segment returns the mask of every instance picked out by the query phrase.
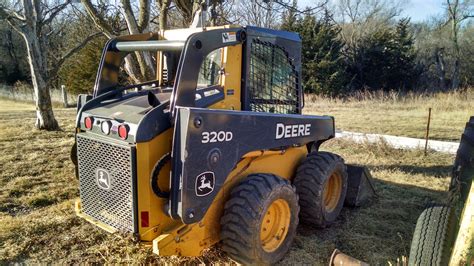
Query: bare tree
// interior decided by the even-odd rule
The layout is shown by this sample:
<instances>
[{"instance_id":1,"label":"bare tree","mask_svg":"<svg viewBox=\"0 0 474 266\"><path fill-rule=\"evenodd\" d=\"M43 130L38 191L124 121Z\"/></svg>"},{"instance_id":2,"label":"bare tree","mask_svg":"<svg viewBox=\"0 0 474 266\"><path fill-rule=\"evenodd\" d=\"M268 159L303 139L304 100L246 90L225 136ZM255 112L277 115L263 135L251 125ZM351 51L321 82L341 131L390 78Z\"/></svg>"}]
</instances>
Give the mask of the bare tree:
<instances>
[{"instance_id":1,"label":"bare tree","mask_svg":"<svg viewBox=\"0 0 474 266\"><path fill-rule=\"evenodd\" d=\"M96 36L98 34L92 34L70 49L57 58L54 63L48 62L49 47L48 38L56 29L52 26L55 20L69 5L71 0L50 7L47 2L42 2L39 0L22 0L17 9L0 4L0 20L6 20L9 25L22 36L27 48L28 60L35 96L36 106L36 121L35 125L37 129L56 130L60 128L54 116L49 89L52 78L56 76L62 64L70 57Z\"/></svg>"},{"instance_id":2,"label":"bare tree","mask_svg":"<svg viewBox=\"0 0 474 266\"><path fill-rule=\"evenodd\" d=\"M453 68L451 88L456 90L459 86L460 82L460 71L461 51L459 43L459 33L463 22L468 19L474 17L474 2L467 0L446 0L447 7L447 11L448 19L446 24L451 24L451 41L453 46L454 54L454 64Z\"/></svg>"},{"instance_id":3,"label":"bare tree","mask_svg":"<svg viewBox=\"0 0 474 266\"><path fill-rule=\"evenodd\" d=\"M241 0L237 1L234 9L235 13L235 20L243 24L247 25L251 25L260 27L273 28L277 27L280 18L285 9L282 5L278 4L277 1L271 0L257 0L245 1Z\"/></svg>"},{"instance_id":4,"label":"bare tree","mask_svg":"<svg viewBox=\"0 0 474 266\"><path fill-rule=\"evenodd\" d=\"M168 12L171 4L171 0L157 0L157 5L158 3L160 13L159 16L159 29L162 31L168 28Z\"/></svg>"},{"instance_id":5,"label":"bare tree","mask_svg":"<svg viewBox=\"0 0 474 266\"><path fill-rule=\"evenodd\" d=\"M130 0L120 0L120 11L124 18L128 32L131 34L147 33L150 19L150 0L139 0L138 15L138 19L137 19L132 6ZM152 60L150 54L142 52L136 52L134 57L128 55L125 59L125 69L130 78L136 83L146 80L154 79L155 72ZM118 36L121 32L120 28L115 28L111 27L103 13L99 12L97 8L93 4L91 0L81 0L81 1L87 13L97 27L106 37L111 38ZM139 69L135 68L138 63Z\"/></svg>"},{"instance_id":6,"label":"bare tree","mask_svg":"<svg viewBox=\"0 0 474 266\"><path fill-rule=\"evenodd\" d=\"M336 13L334 17L335 21L341 29L340 34L341 39L344 41L345 45L342 51L347 60L355 62L357 59L357 52L362 39L372 34L383 26L387 26L396 16L400 15L402 8L406 1L407 0L397 0L393 1L389 0L337 0L335 9Z\"/></svg>"},{"instance_id":7,"label":"bare tree","mask_svg":"<svg viewBox=\"0 0 474 266\"><path fill-rule=\"evenodd\" d=\"M399 0L395 1L387 0L339 0L336 5L336 19L341 28L341 37L348 46L354 47L359 40L365 36L370 35L382 25L386 25L388 23L401 13L403 5L406 3L406 0Z\"/></svg>"},{"instance_id":8,"label":"bare tree","mask_svg":"<svg viewBox=\"0 0 474 266\"><path fill-rule=\"evenodd\" d=\"M174 0L174 3L178 9L182 16L184 20L186 25L190 25L191 24L195 14L199 9L202 3L206 1L196 0Z\"/></svg>"}]
</instances>

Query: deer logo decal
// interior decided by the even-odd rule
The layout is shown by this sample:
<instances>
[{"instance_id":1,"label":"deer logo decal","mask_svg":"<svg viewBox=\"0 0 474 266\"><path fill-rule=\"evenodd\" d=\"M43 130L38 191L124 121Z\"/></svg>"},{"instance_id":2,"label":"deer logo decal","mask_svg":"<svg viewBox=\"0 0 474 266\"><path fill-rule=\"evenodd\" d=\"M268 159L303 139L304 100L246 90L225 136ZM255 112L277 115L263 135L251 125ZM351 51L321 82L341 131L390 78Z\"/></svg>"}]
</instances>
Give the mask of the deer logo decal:
<instances>
[{"instance_id":1,"label":"deer logo decal","mask_svg":"<svg viewBox=\"0 0 474 266\"><path fill-rule=\"evenodd\" d=\"M215 180L214 173L212 172L206 172L199 174L196 178L195 190L197 196L205 196L210 194L214 189Z\"/></svg>"},{"instance_id":2,"label":"deer logo decal","mask_svg":"<svg viewBox=\"0 0 474 266\"><path fill-rule=\"evenodd\" d=\"M109 172L107 170L98 168L96 171L97 184L99 187L100 188L106 190L110 190L111 188L111 180Z\"/></svg>"}]
</instances>

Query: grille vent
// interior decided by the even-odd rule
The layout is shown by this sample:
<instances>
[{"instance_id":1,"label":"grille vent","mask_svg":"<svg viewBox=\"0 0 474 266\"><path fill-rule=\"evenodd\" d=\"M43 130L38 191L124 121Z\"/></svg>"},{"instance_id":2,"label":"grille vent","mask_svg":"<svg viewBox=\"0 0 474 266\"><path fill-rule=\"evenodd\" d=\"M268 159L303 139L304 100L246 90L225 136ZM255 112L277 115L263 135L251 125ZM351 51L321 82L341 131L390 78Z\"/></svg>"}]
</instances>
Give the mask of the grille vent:
<instances>
[{"instance_id":1,"label":"grille vent","mask_svg":"<svg viewBox=\"0 0 474 266\"><path fill-rule=\"evenodd\" d=\"M135 232L134 181L134 166L135 150L134 146L114 144L95 139L84 134L78 134L77 139L81 205L84 213L96 219L121 231L128 232ZM105 179L109 179L109 189L104 182L99 184L99 174L105 175Z\"/></svg>"}]
</instances>

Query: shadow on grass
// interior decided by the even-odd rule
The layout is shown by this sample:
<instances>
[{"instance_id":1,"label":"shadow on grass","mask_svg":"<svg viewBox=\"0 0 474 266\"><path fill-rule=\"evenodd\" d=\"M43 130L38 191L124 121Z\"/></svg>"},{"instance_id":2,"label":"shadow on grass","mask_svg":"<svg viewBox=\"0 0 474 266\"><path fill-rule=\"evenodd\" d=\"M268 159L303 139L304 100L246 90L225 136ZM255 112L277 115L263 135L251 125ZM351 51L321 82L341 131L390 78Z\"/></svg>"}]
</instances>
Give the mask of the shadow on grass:
<instances>
[{"instance_id":1,"label":"shadow on grass","mask_svg":"<svg viewBox=\"0 0 474 266\"><path fill-rule=\"evenodd\" d=\"M447 192L429 189L412 185L399 184L392 182L374 179L374 186L379 197L375 197L368 205L355 208L344 207L337 221L328 228L319 229L303 224L299 226L295 242L289 255L280 263L284 264L299 263L310 263L312 259L316 265L328 264L332 251L336 248L349 255L372 264L387 264L388 260L393 263L402 256L408 256L413 232L417 219L423 210L434 203L443 203L443 199L446 198Z\"/></svg>"},{"instance_id":2,"label":"shadow on grass","mask_svg":"<svg viewBox=\"0 0 474 266\"><path fill-rule=\"evenodd\" d=\"M426 176L434 177L439 178L449 178L452 170L452 165L439 165L427 166L407 165L403 165L393 164L391 165L369 165L369 168L373 169L382 170L389 170L393 171L396 170L401 171L407 174L420 174Z\"/></svg>"}]
</instances>

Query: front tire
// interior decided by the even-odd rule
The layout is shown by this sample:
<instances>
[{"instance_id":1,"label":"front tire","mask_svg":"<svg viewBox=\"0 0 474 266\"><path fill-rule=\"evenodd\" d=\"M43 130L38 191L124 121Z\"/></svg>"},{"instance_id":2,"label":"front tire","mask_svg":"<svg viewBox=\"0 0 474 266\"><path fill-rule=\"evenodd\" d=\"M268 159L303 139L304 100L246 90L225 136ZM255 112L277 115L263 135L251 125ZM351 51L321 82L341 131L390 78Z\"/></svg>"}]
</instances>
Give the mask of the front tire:
<instances>
[{"instance_id":1,"label":"front tire","mask_svg":"<svg viewBox=\"0 0 474 266\"><path fill-rule=\"evenodd\" d=\"M298 168L294 183L297 192L299 196L299 203L301 207L300 218L302 223L323 228L328 226L336 220L343 206L347 190L347 173L346 166L343 159L339 156L335 154L327 152L313 152L308 154L305 159Z\"/></svg>"},{"instance_id":2,"label":"front tire","mask_svg":"<svg viewBox=\"0 0 474 266\"><path fill-rule=\"evenodd\" d=\"M289 249L293 241L298 223L298 215L299 211L298 198L294 187L286 180L271 174L252 174L231 190L230 198L225 206L224 214L221 219L221 239L223 244L222 248L230 257L240 263L247 264L266 265L275 263L282 259Z\"/></svg>"}]
</instances>

